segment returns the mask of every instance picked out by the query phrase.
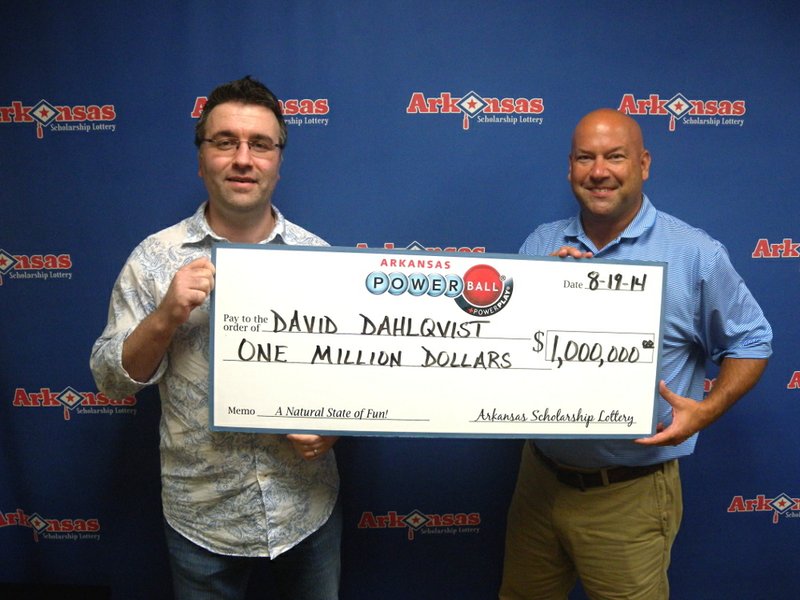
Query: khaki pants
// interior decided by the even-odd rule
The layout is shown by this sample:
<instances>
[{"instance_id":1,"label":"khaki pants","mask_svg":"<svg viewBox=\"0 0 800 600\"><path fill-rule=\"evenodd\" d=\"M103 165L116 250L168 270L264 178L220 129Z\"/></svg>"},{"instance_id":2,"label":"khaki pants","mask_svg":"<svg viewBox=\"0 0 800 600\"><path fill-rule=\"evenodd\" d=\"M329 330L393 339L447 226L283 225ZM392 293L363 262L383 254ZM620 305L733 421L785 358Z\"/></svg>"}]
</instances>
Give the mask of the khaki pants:
<instances>
[{"instance_id":1,"label":"khaki pants","mask_svg":"<svg viewBox=\"0 0 800 600\"><path fill-rule=\"evenodd\" d=\"M682 515L681 487L677 460L666 463L663 470L636 479L582 491L559 482L554 474L535 453L529 441L524 447L518 479L508 516L503 580L499 596L501 600L566 599L579 576L589 599L658 600L670 597L667 573L672 545L678 531Z\"/></svg>"}]
</instances>

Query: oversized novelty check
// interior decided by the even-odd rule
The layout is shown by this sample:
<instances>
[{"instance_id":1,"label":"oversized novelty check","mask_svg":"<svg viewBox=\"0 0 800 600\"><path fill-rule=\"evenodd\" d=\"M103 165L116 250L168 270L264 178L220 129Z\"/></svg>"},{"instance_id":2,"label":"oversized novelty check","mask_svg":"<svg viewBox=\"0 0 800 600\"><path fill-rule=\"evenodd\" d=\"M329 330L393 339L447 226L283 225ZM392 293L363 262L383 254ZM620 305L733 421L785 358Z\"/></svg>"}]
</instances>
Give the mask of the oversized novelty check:
<instances>
[{"instance_id":1,"label":"oversized novelty check","mask_svg":"<svg viewBox=\"0 0 800 600\"><path fill-rule=\"evenodd\" d=\"M654 432L662 327L662 307L666 269L665 264L527 257L506 255L295 247L267 245L217 245L212 253L217 272L211 314L211 428L217 430L411 436L496 437L642 437Z\"/></svg>"}]
</instances>

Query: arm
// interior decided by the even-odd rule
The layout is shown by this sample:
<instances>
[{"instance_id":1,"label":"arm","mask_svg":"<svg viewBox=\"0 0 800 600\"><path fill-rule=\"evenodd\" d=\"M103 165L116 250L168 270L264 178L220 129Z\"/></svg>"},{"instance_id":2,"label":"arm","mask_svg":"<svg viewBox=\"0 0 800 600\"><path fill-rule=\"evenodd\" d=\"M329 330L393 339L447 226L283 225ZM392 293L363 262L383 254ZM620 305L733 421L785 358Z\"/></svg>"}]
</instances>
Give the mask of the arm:
<instances>
[{"instance_id":1,"label":"arm","mask_svg":"<svg viewBox=\"0 0 800 600\"><path fill-rule=\"evenodd\" d=\"M167 350L178 327L187 321L192 310L202 304L213 288L214 284L214 267L210 260L204 257L191 262L177 271L171 282L167 293L157 308L140 323L124 341L122 349L122 366L132 379L143 382L148 381L156 371Z\"/></svg>"},{"instance_id":2,"label":"arm","mask_svg":"<svg viewBox=\"0 0 800 600\"><path fill-rule=\"evenodd\" d=\"M672 406L673 421L669 426L664 428L663 424L659 424L656 435L636 440L640 445L677 445L716 421L757 383L767 365L767 359L748 359L724 358L714 386L704 401L699 402L673 393L666 385L663 380L658 383L661 396Z\"/></svg>"}]
</instances>

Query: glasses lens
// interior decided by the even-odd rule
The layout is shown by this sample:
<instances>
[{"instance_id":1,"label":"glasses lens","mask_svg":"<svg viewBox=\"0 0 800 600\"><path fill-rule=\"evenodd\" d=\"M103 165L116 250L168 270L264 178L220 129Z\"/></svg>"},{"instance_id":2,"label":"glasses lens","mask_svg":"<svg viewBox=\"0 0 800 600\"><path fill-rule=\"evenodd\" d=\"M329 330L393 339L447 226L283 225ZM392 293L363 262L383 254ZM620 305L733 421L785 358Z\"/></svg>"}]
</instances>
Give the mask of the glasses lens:
<instances>
[{"instance_id":1,"label":"glasses lens","mask_svg":"<svg viewBox=\"0 0 800 600\"><path fill-rule=\"evenodd\" d=\"M204 140L211 144L218 152L225 153L233 153L237 151L241 143L247 143L251 153L258 155L264 155L273 151L279 146L269 138L261 138L254 140L250 140L243 142L235 138L219 138L215 139Z\"/></svg>"},{"instance_id":2,"label":"glasses lens","mask_svg":"<svg viewBox=\"0 0 800 600\"><path fill-rule=\"evenodd\" d=\"M206 140L206 141L210 143L213 148L220 152L228 152L233 150L237 147L238 143L236 139L223 138Z\"/></svg>"},{"instance_id":3,"label":"glasses lens","mask_svg":"<svg viewBox=\"0 0 800 600\"><path fill-rule=\"evenodd\" d=\"M251 152L258 154L265 154L274 150L277 147L271 139L266 138L250 141L248 142Z\"/></svg>"}]
</instances>

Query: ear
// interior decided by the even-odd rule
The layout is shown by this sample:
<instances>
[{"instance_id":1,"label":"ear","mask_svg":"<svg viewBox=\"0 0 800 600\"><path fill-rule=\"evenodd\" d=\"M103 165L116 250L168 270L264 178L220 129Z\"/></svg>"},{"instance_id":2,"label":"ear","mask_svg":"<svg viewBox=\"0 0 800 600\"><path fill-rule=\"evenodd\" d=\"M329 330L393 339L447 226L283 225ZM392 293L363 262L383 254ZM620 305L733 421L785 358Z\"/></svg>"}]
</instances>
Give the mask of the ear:
<instances>
[{"instance_id":1,"label":"ear","mask_svg":"<svg viewBox=\"0 0 800 600\"><path fill-rule=\"evenodd\" d=\"M645 149L642 153L640 160L641 169L642 177L642 181L648 180L649 175L649 170L651 162L651 156L649 152Z\"/></svg>"}]
</instances>

